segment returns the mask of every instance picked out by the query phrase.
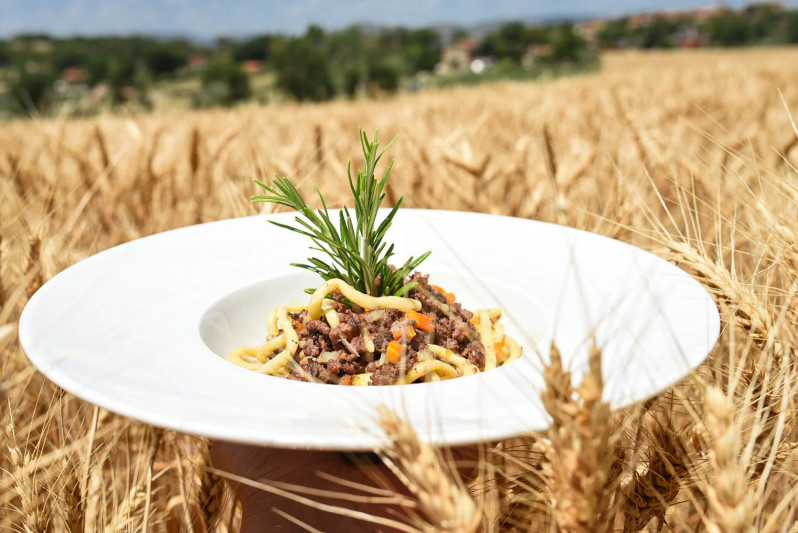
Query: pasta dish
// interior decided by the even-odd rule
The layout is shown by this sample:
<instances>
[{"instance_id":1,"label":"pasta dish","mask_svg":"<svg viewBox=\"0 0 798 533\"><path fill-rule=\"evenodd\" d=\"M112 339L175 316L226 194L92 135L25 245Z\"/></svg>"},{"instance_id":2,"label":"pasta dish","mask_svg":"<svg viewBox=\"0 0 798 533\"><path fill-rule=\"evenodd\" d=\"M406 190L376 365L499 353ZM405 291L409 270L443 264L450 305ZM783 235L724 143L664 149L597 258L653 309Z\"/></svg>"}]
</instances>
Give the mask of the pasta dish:
<instances>
[{"instance_id":1,"label":"pasta dish","mask_svg":"<svg viewBox=\"0 0 798 533\"><path fill-rule=\"evenodd\" d=\"M318 193L323 209L312 210L290 180L279 177L270 185L254 180L270 194L254 196L252 200L291 207L297 211L296 227L277 222L272 223L310 238L314 245L311 249L324 253L328 259L308 258L309 263L293 265L319 274L325 283L312 291L308 304L285 305L273 310L267 320L268 337L262 345L238 347L230 355L228 360L242 367L265 374L297 380L359 386L433 382L471 375L507 364L521 356L520 344L505 334L498 309L479 310L474 313L463 308L452 293L429 283L428 277L414 270L431 252L396 266L390 262L394 247L384 242L384 237L403 199L399 200L384 219L377 223L378 210L385 197L384 189L392 164L380 179L375 179L375 167L385 151L378 152L377 134L371 141L362 130L360 135L366 166L354 180L349 172L349 184L355 200L355 219L346 207L340 212L338 225L334 224L323 197Z\"/></svg>"},{"instance_id":2,"label":"pasta dish","mask_svg":"<svg viewBox=\"0 0 798 533\"><path fill-rule=\"evenodd\" d=\"M452 294L437 286L429 284L427 276L416 273L410 279L419 283L406 297L387 296L372 297L337 279L329 280L314 292L307 305L282 306L273 310L267 321L269 338L259 347L238 347L229 357L234 364L266 374L299 380L348 385L381 385L439 381L474 374L504 365L522 356L520 345L511 337L505 334L498 309L479 310L475 314L461 307Z\"/></svg>"}]
</instances>

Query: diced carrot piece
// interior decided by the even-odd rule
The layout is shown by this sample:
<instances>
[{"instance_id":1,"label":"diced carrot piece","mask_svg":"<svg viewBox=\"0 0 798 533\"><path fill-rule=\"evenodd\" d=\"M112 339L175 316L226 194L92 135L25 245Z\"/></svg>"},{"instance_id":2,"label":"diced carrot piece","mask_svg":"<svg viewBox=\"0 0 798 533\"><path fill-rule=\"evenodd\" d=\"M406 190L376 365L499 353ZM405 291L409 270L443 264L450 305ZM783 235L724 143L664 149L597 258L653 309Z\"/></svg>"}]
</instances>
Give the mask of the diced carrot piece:
<instances>
[{"instance_id":1,"label":"diced carrot piece","mask_svg":"<svg viewBox=\"0 0 798 533\"><path fill-rule=\"evenodd\" d=\"M345 375L339 382L340 385L349 386L353 385L352 384L352 376L350 375Z\"/></svg>"},{"instance_id":2,"label":"diced carrot piece","mask_svg":"<svg viewBox=\"0 0 798 533\"><path fill-rule=\"evenodd\" d=\"M436 285L430 285L431 288L436 290L443 294L446 298L449 305L453 304L455 300L455 295L452 293L450 293L440 287Z\"/></svg>"},{"instance_id":3,"label":"diced carrot piece","mask_svg":"<svg viewBox=\"0 0 798 533\"><path fill-rule=\"evenodd\" d=\"M403 352L402 346L399 342L395 341L391 341L388 345L386 352L386 358L390 363L394 364L398 364L401 358L402 350Z\"/></svg>"},{"instance_id":4,"label":"diced carrot piece","mask_svg":"<svg viewBox=\"0 0 798 533\"><path fill-rule=\"evenodd\" d=\"M406 313L405 317L409 320L415 321L416 327L422 330L429 332L433 332L432 320L430 316L420 313L411 310Z\"/></svg>"},{"instance_id":5,"label":"diced carrot piece","mask_svg":"<svg viewBox=\"0 0 798 533\"><path fill-rule=\"evenodd\" d=\"M404 332L398 331L393 331L393 338L396 340L400 340L403 336L408 340L414 338L416 333L413 327L407 326L404 330Z\"/></svg>"},{"instance_id":6,"label":"diced carrot piece","mask_svg":"<svg viewBox=\"0 0 798 533\"><path fill-rule=\"evenodd\" d=\"M497 361L502 362L506 359L509 353L505 345L504 340L494 343L494 352L496 356Z\"/></svg>"}]
</instances>

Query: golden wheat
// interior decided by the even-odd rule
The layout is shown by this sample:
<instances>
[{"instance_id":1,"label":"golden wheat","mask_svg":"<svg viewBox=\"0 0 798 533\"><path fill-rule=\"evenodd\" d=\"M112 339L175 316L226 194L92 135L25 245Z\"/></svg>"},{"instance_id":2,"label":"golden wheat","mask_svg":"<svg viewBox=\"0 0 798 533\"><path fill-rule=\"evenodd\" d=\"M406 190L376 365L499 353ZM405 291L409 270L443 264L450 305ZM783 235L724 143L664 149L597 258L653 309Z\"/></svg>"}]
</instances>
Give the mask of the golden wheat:
<instances>
[{"instance_id":1,"label":"golden wheat","mask_svg":"<svg viewBox=\"0 0 798 533\"><path fill-rule=\"evenodd\" d=\"M358 162L357 128L380 129L384 137L400 136L391 154L397 161L387 193L392 202L404 193L407 206L479 211L552 221L604 234L647 248L691 272L714 296L722 312L722 337L707 362L685 381L645 403L612 415L601 399L600 351L591 352L592 369L580 387L553 357L543 398L554 422L550 432L482 446L475 476L462 481L446 465L447 456L426 446L393 414L382 419L395 445L383 454L414 498L396 496L408 515L369 523L412 529L538 531L638 530L787 531L798 515L798 425L795 327L798 323L798 127L798 49L608 54L603 72L580 77L441 90L383 100L183 112L151 116L103 116L82 120L36 119L0 124L0 427L0 531L237 531L241 512L208 462L208 441L127 421L59 390L31 367L17 343L15 325L28 296L58 271L96 252L125 241L179 226L257 213L247 199L254 191L250 179L287 175L307 194L315 184L335 206L345 199L343 172L348 159ZM311 506L320 494L307 489L249 481L254 485ZM367 519L353 510L317 504L332 516Z\"/></svg>"}]
</instances>

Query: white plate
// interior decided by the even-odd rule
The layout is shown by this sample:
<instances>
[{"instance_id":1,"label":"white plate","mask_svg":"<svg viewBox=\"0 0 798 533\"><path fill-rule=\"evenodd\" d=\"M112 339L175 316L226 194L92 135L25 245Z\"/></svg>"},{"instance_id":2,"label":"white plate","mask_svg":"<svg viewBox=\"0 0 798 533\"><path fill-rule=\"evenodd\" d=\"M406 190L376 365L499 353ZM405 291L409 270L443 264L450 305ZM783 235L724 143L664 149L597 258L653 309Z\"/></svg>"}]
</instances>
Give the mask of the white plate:
<instances>
[{"instance_id":1,"label":"white plate","mask_svg":"<svg viewBox=\"0 0 798 533\"><path fill-rule=\"evenodd\" d=\"M684 271L638 248L598 235L541 222L473 213L402 209L387 237L396 244L397 258L433 251L420 270L431 274L431 281L454 293L467 309L501 306L508 332L522 342L526 356L513 364L480 375L431 384L379 387L345 387L289 381L242 369L221 358L239 344L257 344L265 338L265 319L274 306L308 298L301 290L320 285L320 278L288 265L308 257L307 239L268 223L266 216L233 219L178 229L123 244L86 259L55 276L32 297L21 316L19 331L21 343L33 363L51 380L81 398L127 417L180 431L239 442L301 448L363 450L379 446L383 438L375 423L378 405L386 405L406 416L424 440L438 444L455 445L505 438L548 426L539 396L542 383L540 357L554 338L578 381L586 365L587 347L593 333L604 350L605 397L616 409L653 396L687 375L706 358L719 333L719 316L710 296ZM270 218L290 222L294 215L287 212Z\"/></svg>"}]
</instances>

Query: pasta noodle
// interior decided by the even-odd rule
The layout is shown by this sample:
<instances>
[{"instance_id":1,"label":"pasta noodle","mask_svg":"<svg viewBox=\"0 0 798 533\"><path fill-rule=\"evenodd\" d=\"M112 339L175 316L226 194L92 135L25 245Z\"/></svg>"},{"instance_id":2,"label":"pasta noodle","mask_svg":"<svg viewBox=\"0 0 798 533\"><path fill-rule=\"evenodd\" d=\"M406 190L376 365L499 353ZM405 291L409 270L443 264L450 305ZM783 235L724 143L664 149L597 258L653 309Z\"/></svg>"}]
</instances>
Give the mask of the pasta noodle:
<instances>
[{"instance_id":1,"label":"pasta noodle","mask_svg":"<svg viewBox=\"0 0 798 533\"><path fill-rule=\"evenodd\" d=\"M330 279L314 291L307 306L298 303L273 309L267 320L268 339L258 347L245 346L235 349L229 356L230 361L247 369L269 375L309 381L324 381L357 386L380 384L407 384L417 382L434 382L475 374L507 364L519 358L522 351L520 345L505 333L499 308L479 310L472 315L454 302L454 296L435 286L426 285L426 277L419 277L425 282L410 293L418 298L391 296L374 297L363 293L339 279ZM311 342L326 346L335 342L344 348L318 352L318 346L308 347ZM431 341L444 341L455 348L468 342L467 355ZM347 373L346 368L357 368L361 371ZM387 342L388 331L394 339ZM426 306L430 315L422 313ZM348 299L347 306L339 300ZM470 316L467 324L462 318Z\"/></svg>"}]
</instances>

